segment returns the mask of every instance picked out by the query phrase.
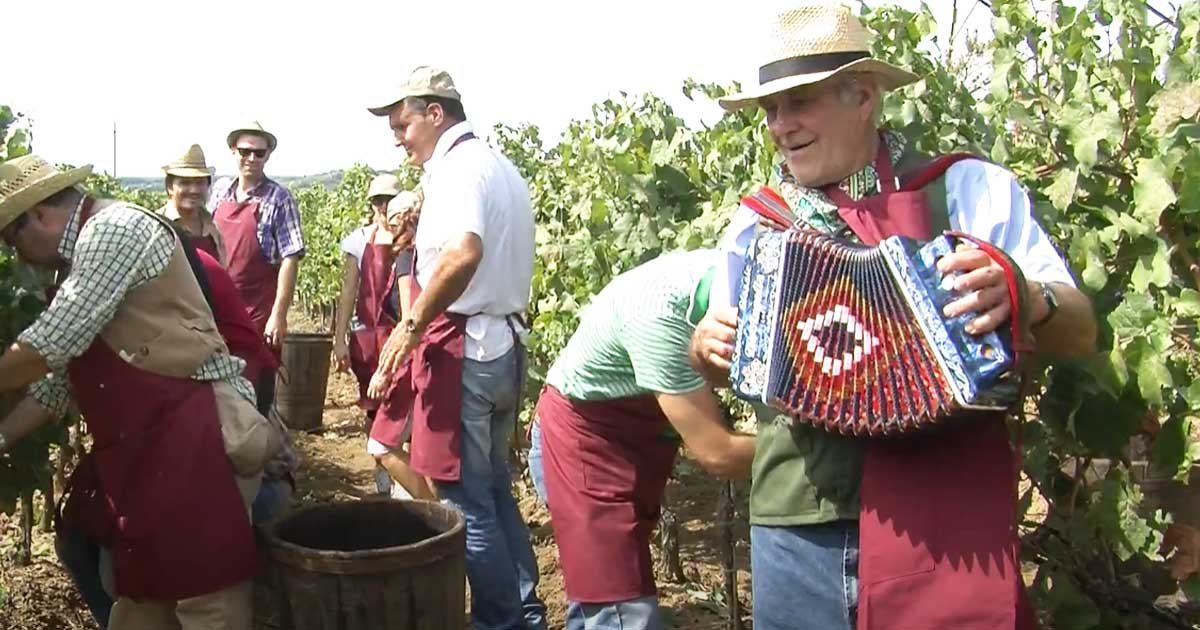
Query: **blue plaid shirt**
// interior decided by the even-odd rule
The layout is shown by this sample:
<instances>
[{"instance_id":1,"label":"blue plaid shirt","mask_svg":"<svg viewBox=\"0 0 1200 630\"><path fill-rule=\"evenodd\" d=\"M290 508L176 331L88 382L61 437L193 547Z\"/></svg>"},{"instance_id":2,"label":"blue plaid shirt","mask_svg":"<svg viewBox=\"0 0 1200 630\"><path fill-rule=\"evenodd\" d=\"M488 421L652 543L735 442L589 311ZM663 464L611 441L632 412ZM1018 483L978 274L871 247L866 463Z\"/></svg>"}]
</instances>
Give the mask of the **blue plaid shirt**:
<instances>
[{"instance_id":1,"label":"blue plaid shirt","mask_svg":"<svg viewBox=\"0 0 1200 630\"><path fill-rule=\"evenodd\" d=\"M249 192L249 196L259 202L259 217L257 229L257 238L264 257L272 265L280 265L283 258L304 255L304 247L299 212L295 200L285 187L267 177ZM212 187L208 203L208 209L215 219L217 208L222 201L235 199L238 178L225 177L217 181Z\"/></svg>"}]
</instances>

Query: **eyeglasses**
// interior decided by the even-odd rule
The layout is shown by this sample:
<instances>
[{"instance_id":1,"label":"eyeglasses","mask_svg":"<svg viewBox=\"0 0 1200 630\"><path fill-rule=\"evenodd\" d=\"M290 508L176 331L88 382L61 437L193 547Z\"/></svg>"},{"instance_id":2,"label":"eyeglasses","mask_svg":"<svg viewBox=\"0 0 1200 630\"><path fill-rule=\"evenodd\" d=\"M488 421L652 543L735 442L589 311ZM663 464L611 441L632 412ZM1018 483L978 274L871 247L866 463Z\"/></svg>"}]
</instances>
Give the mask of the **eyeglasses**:
<instances>
[{"instance_id":1,"label":"eyeglasses","mask_svg":"<svg viewBox=\"0 0 1200 630\"><path fill-rule=\"evenodd\" d=\"M15 248L15 240L21 231L28 223L30 219L28 213L22 213L15 218L13 222L0 231L0 237L7 246Z\"/></svg>"},{"instance_id":2,"label":"eyeglasses","mask_svg":"<svg viewBox=\"0 0 1200 630\"><path fill-rule=\"evenodd\" d=\"M246 158L252 155L260 159L264 158L267 155L268 149L257 149L238 147L237 150L239 154L242 158Z\"/></svg>"}]
</instances>

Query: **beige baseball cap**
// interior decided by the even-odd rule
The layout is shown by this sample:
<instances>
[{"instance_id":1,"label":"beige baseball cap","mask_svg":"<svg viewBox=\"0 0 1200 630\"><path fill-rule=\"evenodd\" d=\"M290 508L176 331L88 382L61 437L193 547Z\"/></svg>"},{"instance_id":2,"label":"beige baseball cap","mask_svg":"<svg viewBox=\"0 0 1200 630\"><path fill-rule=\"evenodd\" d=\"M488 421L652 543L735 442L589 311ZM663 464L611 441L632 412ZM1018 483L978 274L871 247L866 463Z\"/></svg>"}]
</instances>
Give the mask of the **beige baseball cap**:
<instances>
[{"instance_id":1,"label":"beige baseball cap","mask_svg":"<svg viewBox=\"0 0 1200 630\"><path fill-rule=\"evenodd\" d=\"M433 96L461 101L461 96L449 74L443 70L430 66L418 66L412 71L407 79L398 87L392 87L377 101L384 104L367 108L370 113L377 116L387 116L393 107L408 97Z\"/></svg>"},{"instance_id":2,"label":"beige baseball cap","mask_svg":"<svg viewBox=\"0 0 1200 630\"><path fill-rule=\"evenodd\" d=\"M371 199L378 196L394 197L401 192L401 188L399 180L395 175L388 173L384 173L378 175L371 180L366 198Z\"/></svg>"},{"instance_id":3,"label":"beige baseball cap","mask_svg":"<svg viewBox=\"0 0 1200 630\"><path fill-rule=\"evenodd\" d=\"M386 215L389 219L398 214L409 212L418 211L422 204L423 199L419 193L411 191L402 191L394 197L389 202L387 206Z\"/></svg>"}]
</instances>

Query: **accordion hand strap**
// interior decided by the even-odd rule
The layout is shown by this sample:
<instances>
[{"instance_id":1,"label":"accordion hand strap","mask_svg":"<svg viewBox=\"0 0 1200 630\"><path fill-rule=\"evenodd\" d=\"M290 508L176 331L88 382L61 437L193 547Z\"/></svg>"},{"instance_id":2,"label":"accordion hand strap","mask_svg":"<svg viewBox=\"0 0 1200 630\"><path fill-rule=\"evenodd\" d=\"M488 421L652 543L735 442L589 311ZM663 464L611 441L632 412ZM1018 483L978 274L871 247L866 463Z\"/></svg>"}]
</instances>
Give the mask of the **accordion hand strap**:
<instances>
[{"instance_id":1,"label":"accordion hand strap","mask_svg":"<svg viewBox=\"0 0 1200 630\"><path fill-rule=\"evenodd\" d=\"M1015 355L1013 369L1019 368L1022 364L1022 358L1034 351L1029 319L1028 296L1027 284L1021 269L1007 253L987 241L959 231L945 231L945 235L974 244L1000 266L1004 272L1010 300L1010 322L1012 345Z\"/></svg>"},{"instance_id":2,"label":"accordion hand strap","mask_svg":"<svg viewBox=\"0 0 1200 630\"><path fill-rule=\"evenodd\" d=\"M780 230L786 230L792 228L796 222L796 218L785 199L775 190L764 186L752 195L747 196L742 199L742 204L749 208L762 217L774 227Z\"/></svg>"}]
</instances>

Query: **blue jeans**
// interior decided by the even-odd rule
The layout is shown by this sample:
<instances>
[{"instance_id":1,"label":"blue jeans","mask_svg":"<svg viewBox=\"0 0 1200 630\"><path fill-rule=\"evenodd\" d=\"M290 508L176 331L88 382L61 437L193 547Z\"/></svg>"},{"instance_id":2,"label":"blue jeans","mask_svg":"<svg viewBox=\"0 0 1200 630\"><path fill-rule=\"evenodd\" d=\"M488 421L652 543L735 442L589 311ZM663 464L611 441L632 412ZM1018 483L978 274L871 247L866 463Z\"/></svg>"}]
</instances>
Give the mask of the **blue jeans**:
<instances>
[{"instance_id":1,"label":"blue jeans","mask_svg":"<svg viewBox=\"0 0 1200 630\"><path fill-rule=\"evenodd\" d=\"M751 526L751 549L753 604L753 625L756 630L854 630L858 600L858 521L844 520L821 524L787 527Z\"/></svg>"},{"instance_id":2,"label":"blue jeans","mask_svg":"<svg viewBox=\"0 0 1200 630\"><path fill-rule=\"evenodd\" d=\"M515 629L546 630L545 606L535 593L539 575L528 532L512 493L511 475L508 464L509 440L515 428L522 382L522 347L516 346L500 358L486 362L463 359L461 470L459 482L437 482L438 494L463 513L466 521L466 563L471 592L472 627L476 630L502 630Z\"/></svg>"},{"instance_id":3,"label":"blue jeans","mask_svg":"<svg viewBox=\"0 0 1200 630\"><path fill-rule=\"evenodd\" d=\"M293 494L293 490L290 480L286 479L270 480L264 480L252 504L251 511L253 524L258 525L271 519L289 507Z\"/></svg>"},{"instance_id":4,"label":"blue jeans","mask_svg":"<svg viewBox=\"0 0 1200 630\"><path fill-rule=\"evenodd\" d=\"M568 601L564 630L656 630L663 627L656 597L651 596L625 601L602 604ZM544 478L540 426L539 420L535 419L530 428L530 449L527 457L530 476L540 499L544 505L548 505L548 501Z\"/></svg>"},{"instance_id":5,"label":"blue jeans","mask_svg":"<svg viewBox=\"0 0 1200 630\"><path fill-rule=\"evenodd\" d=\"M107 628L114 601L103 586L100 575L100 546L89 540L78 528L62 522L60 531L55 538L55 549L58 557L79 590L81 596L100 628Z\"/></svg>"}]
</instances>

